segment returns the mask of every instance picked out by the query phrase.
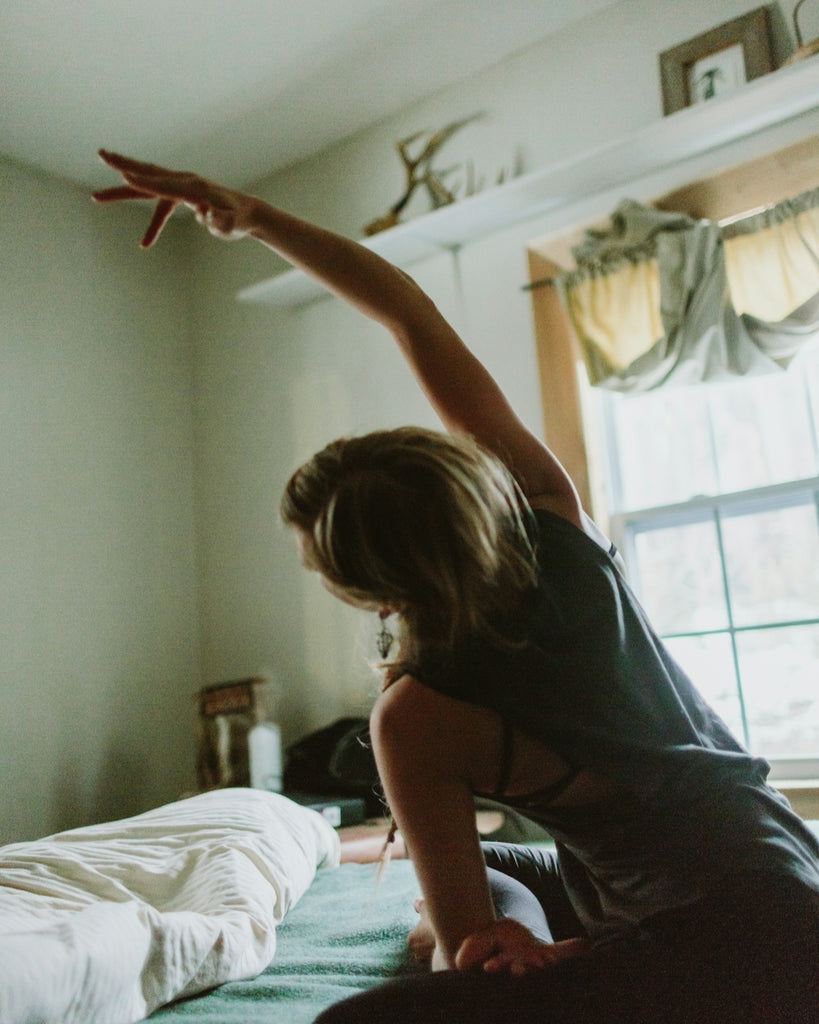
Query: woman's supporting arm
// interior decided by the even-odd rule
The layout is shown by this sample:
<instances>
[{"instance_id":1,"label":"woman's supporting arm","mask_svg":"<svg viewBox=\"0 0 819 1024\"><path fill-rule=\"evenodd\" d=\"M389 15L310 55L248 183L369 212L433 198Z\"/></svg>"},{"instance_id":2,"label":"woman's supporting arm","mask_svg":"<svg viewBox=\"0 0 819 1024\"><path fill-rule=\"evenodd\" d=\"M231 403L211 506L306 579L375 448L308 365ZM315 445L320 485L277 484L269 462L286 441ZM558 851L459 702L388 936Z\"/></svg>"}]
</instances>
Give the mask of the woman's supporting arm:
<instances>
[{"instance_id":1,"label":"woman's supporting arm","mask_svg":"<svg viewBox=\"0 0 819 1024\"><path fill-rule=\"evenodd\" d=\"M482 967L485 971L509 971L515 975L541 969L584 950L586 944L579 939L555 944L541 942L523 925L510 919L496 920L476 824L473 791L493 789L501 756L502 728L495 712L441 695L406 675L383 692L370 716L371 732L379 773L391 811L402 832L424 896L424 909L436 938L433 969Z\"/></svg>"},{"instance_id":2,"label":"woman's supporting arm","mask_svg":"<svg viewBox=\"0 0 819 1024\"><path fill-rule=\"evenodd\" d=\"M580 510L576 492L564 469L547 447L524 426L489 373L441 314L433 302L407 274L359 243L311 224L275 208L254 196L222 187L195 174L174 171L101 150L102 160L123 175L126 185L95 192L96 201L156 200L156 209L141 244L146 248L153 245L177 205L191 208L199 221L221 238L253 237L320 282L324 287L391 332L431 404L447 430L471 434L508 464L527 495L579 524Z\"/></svg>"},{"instance_id":3,"label":"woman's supporting arm","mask_svg":"<svg viewBox=\"0 0 819 1024\"><path fill-rule=\"evenodd\" d=\"M458 711L472 717L474 712L434 692L406 675L382 692L370 717L373 748L387 802L400 829L417 875L437 945L432 968L453 968L460 945L469 936L490 926L495 919L476 823L469 752L477 741L470 722L463 721ZM491 742L482 752L482 760L492 762L494 751Z\"/></svg>"}]
</instances>

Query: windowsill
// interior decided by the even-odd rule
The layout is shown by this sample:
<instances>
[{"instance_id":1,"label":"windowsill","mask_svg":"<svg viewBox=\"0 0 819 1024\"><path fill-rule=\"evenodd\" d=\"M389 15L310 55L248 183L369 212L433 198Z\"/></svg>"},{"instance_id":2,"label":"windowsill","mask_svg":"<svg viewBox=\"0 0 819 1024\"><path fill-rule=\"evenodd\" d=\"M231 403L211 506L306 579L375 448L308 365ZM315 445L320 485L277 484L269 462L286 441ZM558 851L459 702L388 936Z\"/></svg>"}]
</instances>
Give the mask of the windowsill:
<instances>
[{"instance_id":1,"label":"windowsill","mask_svg":"<svg viewBox=\"0 0 819 1024\"><path fill-rule=\"evenodd\" d=\"M811 779L783 780L771 780L771 784L788 799L795 812L805 820L819 820L819 780Z\"/></svg>"}]
</instances>

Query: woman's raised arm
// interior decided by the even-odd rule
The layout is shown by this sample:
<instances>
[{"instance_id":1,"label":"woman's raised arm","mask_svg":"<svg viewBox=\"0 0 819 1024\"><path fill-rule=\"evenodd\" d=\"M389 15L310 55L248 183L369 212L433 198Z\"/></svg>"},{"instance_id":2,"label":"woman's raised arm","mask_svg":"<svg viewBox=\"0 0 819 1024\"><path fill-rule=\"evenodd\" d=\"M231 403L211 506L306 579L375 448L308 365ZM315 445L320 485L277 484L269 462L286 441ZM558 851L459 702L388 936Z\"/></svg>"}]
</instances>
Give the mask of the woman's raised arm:
<instances>
[{"instance_id":1,"label":"woman's raised arm","mask_svg":"<svg viewBox=\"0 0 819 1024\"><path fill-rule=\"evenodd\" d=\"M157 206L141 244L146 248L154 244L175 208L182 205L193 210L198 220L214 234L223 238L254 237L321 283L327 289L390 331L443 425L450 431L471 434L509 465L528 497L579 524L580 506L574 487L557 459L521 422L492 377L444 318L430 298L405 273L359 243L323 229L277 209L251 195L225 188L192 173L174 171L101 150L101 158L124 177L125 185L96 192L93 198L103 203L131 200L155 200Z\"/></svg>"}]
</instances>

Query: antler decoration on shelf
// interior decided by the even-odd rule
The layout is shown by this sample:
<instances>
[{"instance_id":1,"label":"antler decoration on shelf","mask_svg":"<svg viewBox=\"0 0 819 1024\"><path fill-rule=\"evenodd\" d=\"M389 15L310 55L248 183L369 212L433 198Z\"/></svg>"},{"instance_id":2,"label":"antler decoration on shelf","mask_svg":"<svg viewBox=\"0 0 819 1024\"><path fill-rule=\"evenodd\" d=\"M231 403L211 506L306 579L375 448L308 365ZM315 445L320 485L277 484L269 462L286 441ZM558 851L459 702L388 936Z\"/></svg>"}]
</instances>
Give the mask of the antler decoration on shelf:
<instances>
[{"instance_id":1,"label":"antler decoration on shelf","mask_svg":"<svg viewBox=\"0 0 819 1024\"><path fill-rule=\"evenodd\" d=\"M449 124L436 132L420 131L398 142L396 147L405 169L407 182L404 193L390 208L386 215L376 219L365 227L365 234L369 236L398 225L401 214L418 188L425 187L428 193L434 209L455 202L455 195L444 183L444 179L456 169L458 165L441 170L432 168L432 161L443 145L460 129L484 115L479 113ZM410 150L416 142L427 135L426 142L415 157Z\"/></svg>"}]
</instances>

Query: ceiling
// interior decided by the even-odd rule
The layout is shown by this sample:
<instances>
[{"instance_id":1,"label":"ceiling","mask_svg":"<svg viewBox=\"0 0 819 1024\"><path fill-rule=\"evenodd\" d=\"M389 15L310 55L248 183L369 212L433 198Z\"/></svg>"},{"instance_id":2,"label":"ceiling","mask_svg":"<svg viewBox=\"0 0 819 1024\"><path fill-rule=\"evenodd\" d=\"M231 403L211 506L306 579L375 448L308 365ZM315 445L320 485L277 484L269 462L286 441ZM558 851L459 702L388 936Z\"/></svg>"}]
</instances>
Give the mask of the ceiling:
<instances>
[{"instance_id":1,"label":"ceiling","mask_svg":"<svg viewBox=\"0 0 819 1024\"><path fill-rule=\"evenodd\" d=\"M0 154L91 187L110 183L110 175L94 156L100 145L172 165L190 167L239 187L340 140L476 72L613 3L609 0L195 0L2 0L0 12Z\"/></svg>"}]
</instances>

